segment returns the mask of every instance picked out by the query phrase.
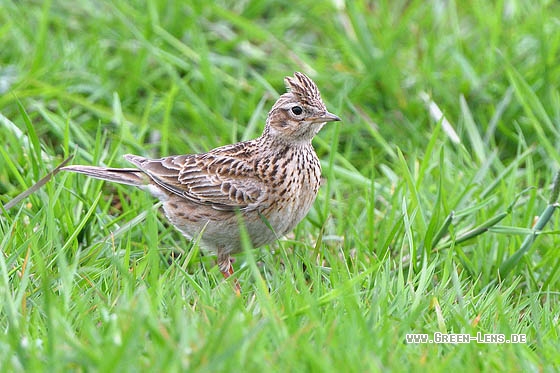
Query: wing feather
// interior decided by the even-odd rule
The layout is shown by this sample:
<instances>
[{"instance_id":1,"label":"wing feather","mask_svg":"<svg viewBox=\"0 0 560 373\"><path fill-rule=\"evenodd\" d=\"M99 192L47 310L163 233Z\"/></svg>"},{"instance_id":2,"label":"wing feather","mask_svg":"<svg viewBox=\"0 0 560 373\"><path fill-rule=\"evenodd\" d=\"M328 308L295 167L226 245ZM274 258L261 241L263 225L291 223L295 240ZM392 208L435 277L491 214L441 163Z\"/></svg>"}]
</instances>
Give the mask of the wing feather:
<instances>
[{"instance_id":1,"label":"wing feather","mask_svg":"<svg viewBox=\"0 0 560 373\"><path fill-rule=\"evenodd\" d=\"M222 147L209 153L166 157L159 159L149 159L138 156L128 155L124 157L149 176L159 186L171 192L196 203L209 205L218 210L232 211L236 209L249 209L261 201L266 192L266 184L262 182L255 172L254 164L247 159L251 157L239 157L237 152L231 153L236 148Z\"/></svg>"}]
</instances>

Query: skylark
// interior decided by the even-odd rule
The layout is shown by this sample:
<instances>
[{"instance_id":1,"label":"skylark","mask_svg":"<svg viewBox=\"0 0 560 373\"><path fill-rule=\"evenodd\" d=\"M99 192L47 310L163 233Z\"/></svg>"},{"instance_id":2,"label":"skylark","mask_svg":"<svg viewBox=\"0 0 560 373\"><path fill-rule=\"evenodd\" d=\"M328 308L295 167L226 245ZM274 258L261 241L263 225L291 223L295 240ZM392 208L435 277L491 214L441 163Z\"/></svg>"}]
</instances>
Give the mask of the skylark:
<instances>
[{"instance_id":1,"label":"skylark","mask_svg":"<svg viewBox=\"0 0 560 373\"><path fill-rule=\"evenodd\" d=\"M316 198L321 181L321 167L311 142L313 138L327 122L340 121L339 117L327 111L316 84L304 74L296 72L293 77L285 77L288 92L280 96L268 114L265 127L261 136L252 140L216 148L206 153L171 156L158 159L150 159L135 155L123 156L137 168L109 168L79 165L64 167L64 170L81 173L96 178L136 186L149 191L163 202L163 208L168 219L188 239L200 238L200 246L216 253L219 270L227 278L233 274L231 255L241 251L239 223L241 218L253 246L258 247L272 242L293 229L307 214Z\"/></svg>"}]
</instances>

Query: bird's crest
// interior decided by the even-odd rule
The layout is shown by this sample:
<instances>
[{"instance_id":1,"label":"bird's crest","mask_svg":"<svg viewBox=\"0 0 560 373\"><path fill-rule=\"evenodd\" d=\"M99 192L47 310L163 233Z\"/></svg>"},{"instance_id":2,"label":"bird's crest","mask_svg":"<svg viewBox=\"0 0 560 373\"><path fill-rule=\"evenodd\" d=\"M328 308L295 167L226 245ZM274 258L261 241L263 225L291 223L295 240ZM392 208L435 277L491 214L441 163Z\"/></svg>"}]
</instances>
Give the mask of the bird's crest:
<instances>
[{"instance_id":1,"label":"bird's crest","mask_svg":"<svg viewBox=\"0 0 560 373\"><path fill-rule=\"evenodd\" d=\"M315 83L308 77L304 74L299 72L295 72L293 77L286 77L285 80L286 86L291 94L293 94L300 101L304 104L312 106L316 106L322 108L325 106L321 98L319 90Z\"/></svg>"}]
</instances>

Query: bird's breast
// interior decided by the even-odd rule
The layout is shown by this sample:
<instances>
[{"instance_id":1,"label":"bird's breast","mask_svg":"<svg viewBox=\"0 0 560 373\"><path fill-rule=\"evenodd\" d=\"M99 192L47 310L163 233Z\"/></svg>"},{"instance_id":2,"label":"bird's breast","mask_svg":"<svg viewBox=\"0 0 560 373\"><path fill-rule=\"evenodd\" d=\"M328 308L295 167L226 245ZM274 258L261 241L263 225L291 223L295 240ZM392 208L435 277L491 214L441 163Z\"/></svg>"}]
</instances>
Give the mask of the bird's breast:
<instances>
[{"instance_id":1,"label":"bird's breast","mask_svg":"<svg viewBox=\"0 0 560 373\"><path fill-rule=\"evenodd\" d=\"M266 183L270 200L263 214L278 235L282 235L293 229L306 215L315 201L321 181L321 169L319 161L315 153L311 147L310 151L286 152L284 157L276 161L272 158Z\"/></svg>"}]
</instances>

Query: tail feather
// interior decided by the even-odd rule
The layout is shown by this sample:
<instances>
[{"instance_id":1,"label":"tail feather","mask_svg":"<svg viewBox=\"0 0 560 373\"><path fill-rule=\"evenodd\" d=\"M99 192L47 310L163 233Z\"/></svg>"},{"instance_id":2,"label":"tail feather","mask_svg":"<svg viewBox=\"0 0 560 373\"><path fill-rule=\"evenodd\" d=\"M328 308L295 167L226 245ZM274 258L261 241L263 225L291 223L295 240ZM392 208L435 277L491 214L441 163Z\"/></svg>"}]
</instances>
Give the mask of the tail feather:
<instances>
[{"instance_id":1,"label":"tail feather","mask_svg":"<svg viewBox=\"0 0 560 373\"><path fill-rule=\"evenodd\" d=\"M149 177L140 170L132 168L110 168L91 166L75 165L73 166L67 166L62 168L62 170L84 174L91 177L104 180L135 186L143 186L149 184Z\"/></svg>"}]
</instances>

